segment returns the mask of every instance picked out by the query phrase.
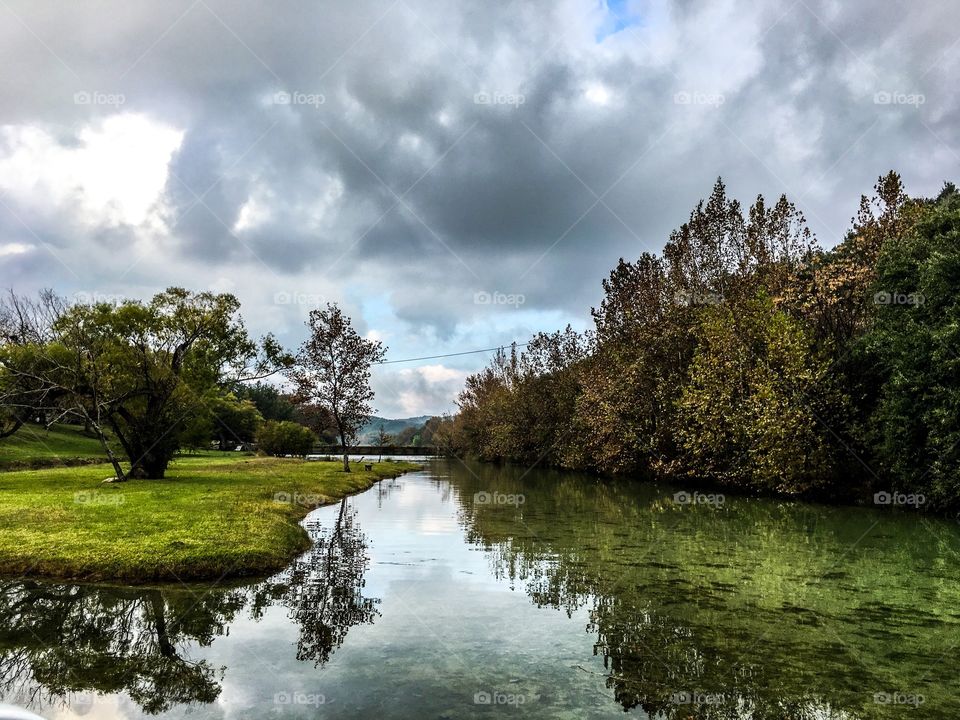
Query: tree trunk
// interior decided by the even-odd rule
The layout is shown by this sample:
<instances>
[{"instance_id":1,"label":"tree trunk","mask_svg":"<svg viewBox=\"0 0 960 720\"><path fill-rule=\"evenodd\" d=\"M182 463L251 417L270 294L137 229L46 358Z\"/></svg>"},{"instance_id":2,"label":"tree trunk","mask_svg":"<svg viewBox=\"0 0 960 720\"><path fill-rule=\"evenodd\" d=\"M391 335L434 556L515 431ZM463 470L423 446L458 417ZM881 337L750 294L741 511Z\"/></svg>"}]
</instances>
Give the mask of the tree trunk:
<instances>
[{"instance_id":1,"label":"tree trunk","mask_svg":"<svg viewBox=\"0 0 960 720\"><path fill-rule=\"evenodd\" d=\"M148 452L142 459L139 465L142 469L146 479L163 479L168 465L168 459L160 455Z\"/></svg>"},{"instance_id":2,"label":"tree trunk","mask_svg":"<svg viewBox=\"0 0 960 720\"><path fill-rule=\"evenodd\" d=\"M343 458L344 472L350 472L348 453L348 449L346 439L344 433L340 433L341 442L343 450Z\"/></svg>"},{"instance_id":3,"label":"tree trunk","mask_svg":"<svg viewBox=\"0 0 960 720\"><path fill-rule=\"evenodd\" d=\"M101 445L114 469L117 482L127 481L127 478L122 469L119 462L109 446L100 421L94 421L84 407L82 411L85 423L92 427ZM97 414L99 419L99 407L97 407Z\"/></svg>"}]
</instances>

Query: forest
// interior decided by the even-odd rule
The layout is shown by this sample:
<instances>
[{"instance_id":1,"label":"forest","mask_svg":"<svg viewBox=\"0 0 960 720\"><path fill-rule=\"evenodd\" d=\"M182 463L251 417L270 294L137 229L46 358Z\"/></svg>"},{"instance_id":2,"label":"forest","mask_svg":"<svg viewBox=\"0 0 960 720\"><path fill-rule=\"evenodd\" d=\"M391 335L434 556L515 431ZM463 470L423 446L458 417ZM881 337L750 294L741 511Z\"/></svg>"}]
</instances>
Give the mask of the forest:
<instances>
[{"instance_id":1,"label":"forest","mask_svg":"<svg viewBox=\"0 0 960 720\"><path fill-rule=\"evenodd\" d=\"M595 328L581 334L572 329L537 334L525 345L499 351L486 368L468 378L459 399L459 412L438 431L436 440L457 456L713 486L740 492L952 512L960 507L960 193L949 181L935 198L909 198L899 175L892 171L879 178L870 196L863 196L846 236L827 250L816 242L801 211L784 195L771 205L760 195L748 208L729 196L721 178L668 240L661 255L644 252L637 260L620 260L603 283L603 300L592 311Z\"/></svg>"}]
</instances>

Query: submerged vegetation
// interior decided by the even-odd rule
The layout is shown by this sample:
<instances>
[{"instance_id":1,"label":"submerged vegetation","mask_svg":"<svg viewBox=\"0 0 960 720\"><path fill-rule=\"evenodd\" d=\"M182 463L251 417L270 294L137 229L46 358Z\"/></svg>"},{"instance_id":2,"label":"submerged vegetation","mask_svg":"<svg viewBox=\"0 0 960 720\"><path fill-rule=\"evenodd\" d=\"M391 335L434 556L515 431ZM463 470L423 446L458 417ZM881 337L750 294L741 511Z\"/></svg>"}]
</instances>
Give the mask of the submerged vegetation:
<instances>
[{"instance_id":1,"label":"submerged vegetation","mask_svg":"<svg viewBox=\"0 0 960 720\"><path fill-rule=\"evenodd\" d=\"M939 510L960 508L960 192L949 182L935 199L909 199L896 172L879 178L873 198L864 197L847 237L829 251L817 246L798 209L783 196L771 207L760 197L747 209L728 197L721 180L669 239L661 256L645 253L633 263L622 259L603 284L604 299L592 312L596 328L582 336L571 329L535 336L524 351L499 352L485 370L468 378L458 413L437 435L452 453L485 459L699 482L746 491L885 504L909 503Z\"/></svg>"}]
</instances>

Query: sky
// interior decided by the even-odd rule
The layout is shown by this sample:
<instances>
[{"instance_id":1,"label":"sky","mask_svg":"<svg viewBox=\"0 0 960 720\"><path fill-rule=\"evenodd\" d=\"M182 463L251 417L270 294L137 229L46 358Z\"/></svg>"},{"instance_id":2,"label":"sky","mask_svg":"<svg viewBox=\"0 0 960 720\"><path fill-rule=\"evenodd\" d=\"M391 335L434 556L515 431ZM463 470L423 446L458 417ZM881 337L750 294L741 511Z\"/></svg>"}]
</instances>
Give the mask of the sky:
<instances>
[{"instance_id":1,"label":"sky","mask_svg":"<svg viewBox=\"0 0 960 720\"><path fill-rule=\"evenodd\" d=\"M170 285L235 293L251 334L274 333L291 348L303 341L308 311L328 301L341 303L363 335L385 341L392 361L525 342L533 332L591 327L589 309L601 301L601 282L619 259L657 251L719 176L742 202L785 194L801 208L822 246L842 239L860 198L886 170L897 169L912 195L930 195L959 174L960 5L945 2L613 0L376 0L326 1L170 0L158 3L105 0L79 3L0 0L0 284L26 294L48 286L77 301L146 298ZM450 411L464 378L489 360L488 353L378 366L373 377L378 415L401 417Z\"/></svg>"}]
</instances>

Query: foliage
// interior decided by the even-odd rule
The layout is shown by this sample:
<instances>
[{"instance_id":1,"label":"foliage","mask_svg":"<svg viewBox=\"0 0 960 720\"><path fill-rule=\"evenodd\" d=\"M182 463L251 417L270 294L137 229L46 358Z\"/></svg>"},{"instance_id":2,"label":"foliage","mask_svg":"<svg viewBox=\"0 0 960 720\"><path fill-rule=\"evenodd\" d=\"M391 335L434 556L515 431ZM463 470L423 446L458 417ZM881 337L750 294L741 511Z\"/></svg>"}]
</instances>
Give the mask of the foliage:
<instances>
[{"instance_id":1,"label":"foliage","mask_svg":"<svg viewBox=\"0 0 960 720\"><path fill-rule=\"evenodd\" d=\"M698 343L676 409L678 449L674 473L740 488L781 493L805 493L829 481L832 466L829 438L820 418L839 414L831 404L841 402L839 393L831 393L828 361L812 345L810 331L798 320L774 308L770 299L763 296L740 305L736 312L727 304L705 308L696 330Z\"/></svg>"},{"instance_id":2,"label":"foliage","mask_svg":"<svg viewBox=\"0 0 960 720\"><path fill-rule=\"evenodd\" d=\"M311 310L307 324L311 335L300 347L296 363L288 374L297 387L299 399L306 402L315 402L332 415L344 451L343 462L345 471L349 472L347 449L374 410L371 403L374 397L370 384L370 365L383 361L386 350L381 342L362 338L353 328L350 320L337 305L328 303L325 309Z\"/></svg>"},{"instance_id":3,"label":"foliage","mask_svg":"<svg viewBox=\"0 0 960 720\"><path fill-rule=\"evenodd\" d=\"M924 494L935 507L955 506L960 495L960 291L960 194L950 185L905 234L883 245L872 290L875 304L872 326L857 346L879 380L876 406L868 421L868 438L877 455L879 480L890 483L881 489Z\"/></svg>"},{"instance_id":4,"label":"foliage","mask_svg":"<svg viewBox=\"0 0 960 720\"><path fill-rule=\"evenodd\" d=\"M260 428L256 436L258 448L264 454L280 457L287 455L300 456L308 454L317 438L309 429L297 423L290 421L266 421Z\"/></svg>"},{"instance_id":5,"label":"foliage","mask_svg":"<svg viewBox=\"0 0 960 720\"><path fill-rule=\"evenodd\" d=\"M297 406L291 397L283 393L273 385L260 381L253 383L239 385L234 391L235 396L240 400L247 400L253 403L264 420L293 420Z\"/></svg>"},{"instance_id":6,"label":"foliage","mask_svg":"<svg viewBox=\"0 0 960 720\"><path fill-rule=\"evenodd\" d=\"M290 362L270 335L259 346L249 338L238 314L239 302L232 294L196 293L172 287L146 303L127 301L117 305L106 303L70 305L53 323L50 338L23 343L10 343L0 348L0 360L6 377L37 379L44 390L56 395L86 421L100 437L107 452L106 433L109 427L132 466L126 475L111 454L118 478L141 475L161 479L191 420L206 411L205 403L219 391L239 382L268 375Z\"/></svg>"},{"instance_id":7,"label":"foliage","mask_svg":"<svg viewBox=\"0 0 960 720\"><path fill-rule=\"evenodd\" d=\"M950 183L936 200L910 199L893 171L879 179L870 198L864 196L848 236L828 252L816 247L802 214L783 196L771 205L760 196L746 209L727 196L722 180L669 238L661 257L644 252L634 263L621 259L603 284L604 299L593 311L595 334L561 333L537 336L525 352L500 351L486 368L468 378L459 399L460 413L447 424L446 451L483 459L702 481L751 491L866 501L878 490L925 493L938 508L960 507L960 352L957 335L960 287L960 199Z\"/></svg>"}]
</instances>

